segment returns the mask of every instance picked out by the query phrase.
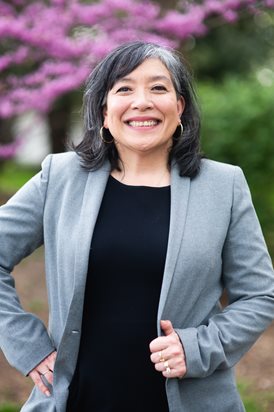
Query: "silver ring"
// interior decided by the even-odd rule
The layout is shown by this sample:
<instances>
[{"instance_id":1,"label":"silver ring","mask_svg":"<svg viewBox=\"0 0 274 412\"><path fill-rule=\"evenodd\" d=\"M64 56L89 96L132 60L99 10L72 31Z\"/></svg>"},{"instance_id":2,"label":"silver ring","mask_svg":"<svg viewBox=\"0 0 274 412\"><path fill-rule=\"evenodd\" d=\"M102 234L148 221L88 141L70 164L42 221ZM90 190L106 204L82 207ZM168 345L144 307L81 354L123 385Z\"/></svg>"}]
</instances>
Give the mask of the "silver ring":
<instances>
[{"instance_id":1,"label":"silver ring","mask_svg":"<svg viewBox=\"0 0 274 412\"><path fill-rule=\"evenodd\" d=\"M171 373L171 371L170 367L166 367L166 373L169 374Z\"/></svg>"},{"instance_id":2,"label":"silver ring","mask_svg":"<svg viewBox=\"0 0 274 412\"><path fill-rule=\"evenodd\" d=\"M43 373L39 373L43 376L45 375L49 372L53 372L49 369Z\"/></svg>"}]
</instances>

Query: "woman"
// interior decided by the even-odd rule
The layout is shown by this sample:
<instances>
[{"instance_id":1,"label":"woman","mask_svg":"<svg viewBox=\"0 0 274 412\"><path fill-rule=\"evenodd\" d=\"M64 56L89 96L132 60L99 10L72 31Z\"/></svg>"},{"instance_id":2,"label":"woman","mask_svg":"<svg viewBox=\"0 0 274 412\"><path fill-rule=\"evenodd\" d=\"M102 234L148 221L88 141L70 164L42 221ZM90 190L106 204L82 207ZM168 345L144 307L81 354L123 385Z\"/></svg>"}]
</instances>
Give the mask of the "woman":
<instances>
[{"instance_id":1,"label":"woman","mask_svg":"<svg viewBox=\"0 0 274 412\"><path fill-rule=\"evenodd\" d=\"M199 148L199 117L190 78L185 65L172 51L153 44L134 42L120 47L112 52L93 70L87 83L84 99L85 136L74 152L46 157L41 172L22 188L1 210L0 254L1 346L11 364L34 381L36 385L22 412L104 411L211 412L245 411L234 381L233 367L270 323L274 312L273 270L243 174L238 167L201 159ZM44 242L50 315L48 331L36 317L23 311L19 303L10 274L14 265ZM228 306L222 309L219 301L225 287L228 297Z\"/></svg>"}]
</instances>

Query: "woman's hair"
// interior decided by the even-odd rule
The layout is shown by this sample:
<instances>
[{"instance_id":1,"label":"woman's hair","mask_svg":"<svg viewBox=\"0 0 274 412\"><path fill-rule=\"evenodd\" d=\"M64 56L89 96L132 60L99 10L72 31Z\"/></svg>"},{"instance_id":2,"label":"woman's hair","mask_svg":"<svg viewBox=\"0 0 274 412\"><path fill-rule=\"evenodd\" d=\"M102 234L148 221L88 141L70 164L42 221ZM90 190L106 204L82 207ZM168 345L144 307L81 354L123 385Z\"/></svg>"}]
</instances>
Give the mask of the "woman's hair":
<instances>
[{"instance_id":1,"label":"woman's hair","mask_svg":"<svg viewBox=\"0 0 274 412\"><path fill-rule=\"evenodd\" d=\"M107 158L110 162L112 170L116 169L120 170L119 163L119 155L114 143L105 143L100 136L99 131L103 124L103 110L106 103L107 95L117 81L133 71L148 58L157 58L165 65L169 72L178 98L182 95L185 101L185 108L181 118L184 129L182 137L178 127L173 137L173 144L169 153L169 164L175 161L179 168L181 176L194 177L199 170L201 157L200 150L200 115L190 74L184 61L174 51L160 45L139 41L124 44L114 50L103 59L93 70L87 80L83 100L84 138L74 149L81 158L83 166L90 170L95 170L102 166ZM112 137L107 129L104 129L105 140L113 141Z\"/></svg>"}]
</instances>

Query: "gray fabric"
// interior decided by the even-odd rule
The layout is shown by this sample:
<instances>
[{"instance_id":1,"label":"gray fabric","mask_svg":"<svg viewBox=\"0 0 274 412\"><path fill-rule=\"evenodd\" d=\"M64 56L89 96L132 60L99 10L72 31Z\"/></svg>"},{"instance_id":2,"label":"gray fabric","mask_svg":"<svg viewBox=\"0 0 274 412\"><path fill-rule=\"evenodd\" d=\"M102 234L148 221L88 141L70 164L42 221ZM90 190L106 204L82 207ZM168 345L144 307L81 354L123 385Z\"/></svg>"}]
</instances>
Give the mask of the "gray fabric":
<instances>
[{"instance_id":1,"label":"gray fabric","mask_svg":"<svg viewBox=\"0 0 274 412\"><path fill-rule=\"evenodd\" d=\"M274 278L271 262L251 200L247 184L240 168L203 159L200 175L193 179L179 177L176 167L172 167L170 229L167 255L158 313L158 333L160 319L171 319L186 351L187 375L183 380L167 379L167 392L170 412L199 412L204 409L213 412L239 412L245 410L236 389L232 367L250 347L274 317ZM24 412L64 412L69 384L75 368L81 333L81 323L85 284L91 238L109 173L109 164L95 172L88 172L81 168L78 157L73 153L47 156L43 164L42 171L28 182L0 211L0 345L10 363L26 375L56 347L58 351L54 375L53 396L48 399L35 388L22 410ZM15 291L13 279L10 274L17 263L44 242L45 248L45 258L50 314L48 331L36 317L23 311ZM218 302L224 285L227 289L230 305L222 311Z\"/></svg>"}]
</instances>

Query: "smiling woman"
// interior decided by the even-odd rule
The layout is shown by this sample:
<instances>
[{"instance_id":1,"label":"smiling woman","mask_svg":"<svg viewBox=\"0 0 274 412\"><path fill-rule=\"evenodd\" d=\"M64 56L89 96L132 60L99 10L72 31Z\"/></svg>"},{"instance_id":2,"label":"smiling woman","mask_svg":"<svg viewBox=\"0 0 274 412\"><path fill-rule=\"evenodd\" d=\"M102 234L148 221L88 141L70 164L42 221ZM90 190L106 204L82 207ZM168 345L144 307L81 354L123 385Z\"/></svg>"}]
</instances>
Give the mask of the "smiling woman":
<instances>
[{"instance_id":1,"label":"smiling woman","mask_svg":"<svg viewBox=\"0 0 274 412\"><path fill-rule=\"evenodd\" d=\"M181 175L194 176L198 172L200 163L200 143L199 139L200 119L197 102L186 63L174 51L149 43L135 42L121 46L103 60L92 72L87 82L84 98L84 112L85 137L76 150L84 161L84 166L91 170L98 169L108 158L113 170L120 171L125 178L125 173L126 164L134 159L138 162L145 157L136 156L123 145L121 141L129 142L133 150L140 150L146 154L146 162L158 163L160 160L165 163L165 167L170 166L172 159L176 159L179 166ZM99 141L101 126L105 126L101 133L106 145ZM155 150L156 158L150 151L153 146ZM121 157L125 149L127 160ZM183 130L184 139L180 139ZM155 174L160 172L154 169Z\"/></svg>"},{"instance_id":2,"label":"smiling woman","mask_svg":"<svg viewBox=\"0 0 274 412\"><path fill-rule=\"evenodd\" d=\"M201 412L243 412L244 408L235 385L233 367L271 322L274 315L274 276L270 260L242 171L238 167L201 159L199 139L199 115L190 77L184 61L173 51L151 43L135 42L123 45L111 53L93 70L86 84L83 109L85 131L83 140L73 152L48 156L43 163L42 171L27 183L0 211L0 341L2 349L12 364L33 380L36 386L21 412ZM44 242L50 315L49 330L35 317L24 312L20 305L11 275L13 266ZM226 288L229 303L223 311L219 300Z\"/></svg>"},{"instance_id":3,"label":"smiling woman","mask_svg":"<svg viewBox=\"0 0 274 412\"><path fill-rule=\"evenodd\" d=\"M184 107L184 100L182 96L177 96L171 77L167 68L159 59L152 58L146 60L132 72L128 76L117 81L107 95L106 105L104 111L104 127L108 129L113 137L118 150L121 162L124 167L124 171L123 180L128 178L127 165L133 166L135 160L139 163L143 158L142 154L146 151L146 162L151 160L159 165L159 169L167 168L168 153L173 143L173 136L177 127L181 125L181 117ZM153 183L154 177L150 174L152 181L142 182L149 185ZM157 76L151 74L158 73ZM144 167L140 165L142 171ZM116 173L116 178L118 178L118 173ZM138 174L140 177L140 170Z\"/></svg>"}]
</instances>

